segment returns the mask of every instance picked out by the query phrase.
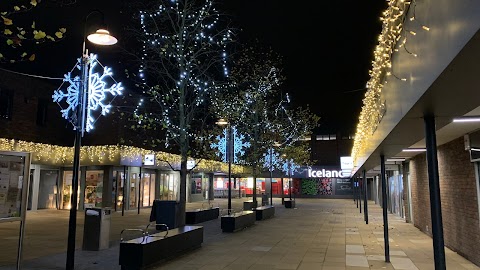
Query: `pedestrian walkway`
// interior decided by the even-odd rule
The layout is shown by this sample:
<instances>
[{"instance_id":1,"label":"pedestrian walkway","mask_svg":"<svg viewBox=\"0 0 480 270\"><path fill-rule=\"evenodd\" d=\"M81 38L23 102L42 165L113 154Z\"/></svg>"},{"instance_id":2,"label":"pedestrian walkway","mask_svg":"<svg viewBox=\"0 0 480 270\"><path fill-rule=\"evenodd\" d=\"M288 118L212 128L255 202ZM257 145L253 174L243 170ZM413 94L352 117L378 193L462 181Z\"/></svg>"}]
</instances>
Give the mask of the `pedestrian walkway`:
<instances>
[{"instance_id":1,"label":"pedestrian walkway","mask_svg":"<svg viewBox=\"0 0 480 270\"><path fill-rule=\"evenodd\" d=\"M177 270L182 269L203 269L207 270L222 269L238 270L243 269L255 270L276 269L319 270L349 269L417 269L421 270L434 269L432 239L399 217L389 214L390 263L385 262L382 209L373 203L369 204L369 224L365 224L363 215L351 199L297 199L295 209L286 209L281 204L280 199L273 199L276 210L274 218L256 222L253 226L234 233L222 233L219 219L201 223L204 228L204 242L201 247L157 266L151 269ZM22 269L65 269L68 218L68 211L37 211L27 213L26 234ZM119 212L112 214L111 243L110 248L102 251L81 251L83 225L83 212L79 212L77 231L77 246L75 262L75 269L112 269L119 270L118 260L119 252L119 233L124 228L137 228L148 223L150 209L142 209L139 215L136 211L127 211L124 217ZM0 223L0 266L0 270L15 269L17 223L8 224ZM459 270L480 268L449 249L445 247L447 269ZM234 209L241 209L244 199L233 199L232 204ZM225 210L227 203L227 199L215 199L215 203ZM188 203L187 209L201 208L202 203Z\"/></svg>"}]
</instances>

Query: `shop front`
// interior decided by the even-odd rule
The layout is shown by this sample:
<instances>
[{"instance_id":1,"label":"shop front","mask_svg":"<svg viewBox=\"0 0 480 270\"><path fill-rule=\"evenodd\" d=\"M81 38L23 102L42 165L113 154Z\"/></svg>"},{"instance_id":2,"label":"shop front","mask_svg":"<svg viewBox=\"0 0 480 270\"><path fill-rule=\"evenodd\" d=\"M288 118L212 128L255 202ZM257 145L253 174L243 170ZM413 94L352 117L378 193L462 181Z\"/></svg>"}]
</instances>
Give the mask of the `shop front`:
<instances>
[{"instance_id":1,"label":"shop front","mask_svg":"<svg viewBox=\"0 0 480 270\"><path fill-rule=\"evenodd\" d=\"M293 197L312 198L352 198L353 194L353 182L349 175L344 174L340 169L329 167L302 167L293 174L292 179L292 185L291 190Z\"/></svg>"},{"instance_id":2,"label":"shop front","mask_svg":"<svg viewBox=\"0 0 480 270\"><path fill-rule=\"evenodd\" d=\"M190 196L189 197L189 202L193 202L207 200L212 199L214 198L210 198L209 194L209 190L211 185L210 183L208 174L202 173L195 173L197 174L193 174L190 178L190 184L187 188L189 192Z\"/></svg>"},{"instance_id":3,"label":"shop front","mask_svg":"<svg viewBox=\"0 0 480 270\"><path fill-rule=\"evenodd\" d=\"M145 168L121 166L115 167L113 166L81 167L80 176L80 184L77 192L79 196L78 205L79 210L92 207L111 207L114 211L129 210L152 206L155 199L166 200L176 200L178 197L179 177L178 173L167 171L163 171ZM60 193L61 203L59 209L71 209L72 183L73 171L64 170L62 177L61 191Z\"/></svg>"}]
</instances>

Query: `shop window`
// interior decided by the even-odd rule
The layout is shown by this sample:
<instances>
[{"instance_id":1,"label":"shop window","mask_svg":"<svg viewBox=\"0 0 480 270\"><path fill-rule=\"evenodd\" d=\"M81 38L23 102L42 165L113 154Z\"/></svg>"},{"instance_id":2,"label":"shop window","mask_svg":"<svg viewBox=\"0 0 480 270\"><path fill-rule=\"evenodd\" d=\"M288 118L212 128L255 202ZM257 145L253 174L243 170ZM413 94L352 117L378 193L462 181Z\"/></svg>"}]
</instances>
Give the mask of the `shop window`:
<instances>
[{"instance_id":1,"label":"shop window","mask_svg":"<svg viewBox=\"0 0 480 270\"><path fill-rule=\"evenodd\" d=\"M138 198L137 190L138 186L138 180L137 175L136 173L132 173L131 175L130 173L130 181L129 200L129 207L130 209L134 208L138 206L137 202Z\"/></svg>"},{"instance_id":2,"label":"shop window","mask_svg":"<svg viewBox=\"0 0 480 270\"><path fill-rule=\"evenodd\" d=\"M116 209L118 212L118 209L122 209L123 205L124 185L125 181L124 177L124 173L122 172L117 171L113 186L115 187L114 191L114 195L111 197L113 198Z\"/></svg>"},{"instance_id":3,"label":"shop window","mask_svg":"<svg viewBox=\"0 0 480 270\"><path fill-rule=\"evenodd\" d=\"M85 196L84 205L85 208L94 207L101 207L102 205L103 182L103 171L87 171L86 176Z\"/></svg>"},{"instance_id":4,"label":"shop window","mask_svg":"<svg viewBox=\"0 0 480 270\"><path fill-rule=\"evenodd\" d=\"M201 194L202 192L202 178L192 178L191 185L191 194Z\"/></svg>"},{"instance_id":5,"label":"shop window","mask_svg":"<svg viewBox=\"0 0 480 270\"><path fill-rule=\"evenodd\" d=\"M62 195L62 209L71 209L71 197L73 192L72 188L73 172L71 171L66 171L63 176ZM77 194L80 194L79 186L78 185ZM77 202L77 206L78 208L79 201L78 199Z\"/></svg>"},{"instance_id":6,"label":"shop window","mask_svg":"<svg viewBox=\"0 0 480 270\"><path fill-rule=\"evenodd\" d=\"M153 205L153 201L155 200L155 185L156 181L155 183L156 174L151 174L150 177L150 205Z\"/></svg>"},{"instance_id":7,"label":"shop window","mask_svg":"<svg viewBox=\"0 0 480 270\"><path fill-rule=\"evenodd\" d=\"M0 118L11 120L12 116L13 104L13 91L4 89L0 89Z\"/></svg>"},{"instance_id":8,"label":"shop window","mask_svg":"<svg viewBox=\"0 0 480 270\"><path fill-rule=\"evenodd\" d=\"M154 191L154 187L153 189L151 188L155 186L154 185L154 179L152 183L152 176L154 177L154 175L149 174L151 173L143 173L142 176L142 188L143 192L142 200L142 204L144 207L149 206L151 206L151 198L155 197L154 196L154 192L152 193L152 189L153 191Z\"/></svg>"}]
</instances>

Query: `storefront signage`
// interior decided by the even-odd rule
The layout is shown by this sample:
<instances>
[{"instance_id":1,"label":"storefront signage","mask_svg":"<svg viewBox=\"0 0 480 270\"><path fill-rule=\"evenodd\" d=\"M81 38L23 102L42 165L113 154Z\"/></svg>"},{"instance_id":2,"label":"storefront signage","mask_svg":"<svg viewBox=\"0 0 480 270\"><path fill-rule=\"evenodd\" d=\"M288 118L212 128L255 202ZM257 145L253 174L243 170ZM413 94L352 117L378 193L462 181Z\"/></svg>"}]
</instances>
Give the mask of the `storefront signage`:
<instances>
[{"instance_id":1,"label":"storefront signage","mask_svg":"<svg viewBox=\"0 0 480 270\"><path fill-rule=\"evenodd\" d=\"M350 175L346 176L342 171L334 170L326 170L324 169L320 170L316 170L308 169L308 178L312 178L331 177L337 177L344 178L342 177L347 177Z\"/></svg>"},{"instance_id":2,"label":"storefront signage","mask_svg":"<svg viewBox=\"0 0 480 270\"><path fill-rule=\"evenodd\" d=\"M155 165L155 155L153 154L148 154L144 156L144 165Z\"/></svg>"},{"instance_id":3,"label":"storefront signage","mask_svg":"<svg viewBox=\"0 0 480 270\"><path fill-rule=\"evenodd\" d=\"M342 156L344 157L340 157L340 161L341 169L344 170L352 170L353 168L353 158L350 156Z\"/></svg>"}]
</instances>

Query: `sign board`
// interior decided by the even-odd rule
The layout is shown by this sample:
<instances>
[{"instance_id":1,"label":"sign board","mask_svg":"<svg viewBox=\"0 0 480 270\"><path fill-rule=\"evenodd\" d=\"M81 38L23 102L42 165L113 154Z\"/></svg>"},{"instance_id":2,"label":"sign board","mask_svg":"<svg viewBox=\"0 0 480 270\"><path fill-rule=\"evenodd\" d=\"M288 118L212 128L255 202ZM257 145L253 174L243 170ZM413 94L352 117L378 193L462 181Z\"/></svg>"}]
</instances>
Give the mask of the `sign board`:
<instances>
[{"instance_id":1,"label":"sign board","mask_svg":"<svg viewBox=\"0 0 480 270\"><path fill-rule=\"evenodd\" d=\"M148 154L144 156L144 165L151 165L151 166L155 165L155 155L153 154Z\"/></svg>"},{"instance_id":2,"label":"sign board","mask_svg":"<svg viewBox=\"0 0 480 270\"><path fill-rule=\"evenodd\" d=\"M340 157L341 170L343 171L346 170L353 170L354 166L353 165L353 158L350 156L342 156L344 157Z\"/></svg>"},{"instance_id":3,"label":"sign board","mask_svg":"<svg viewBox=\"0 0 480 270\"><path fill-rule=\"evenodd\" d=\"M27 186L29 177L30 163L29 154L25 153L7 152L0 152L0 221L7 220L17 219L19 220L23 213L23 202L27 194Z\"/></svg>"},{"instance_id":4,"label":"sign board","mask_svg":"<svg viewBox=\"0 0 480 270\"><path fill-rule=\"evenodd\" d=\"M0 151L0 223L5 222L20 221L19 243L17 250L17 261L16 270L21 269L23 239L25 228L25 221L27 208L28 188L30 176L30 153L20 152L6 152Z\"/></svg>"}]
</instances>

